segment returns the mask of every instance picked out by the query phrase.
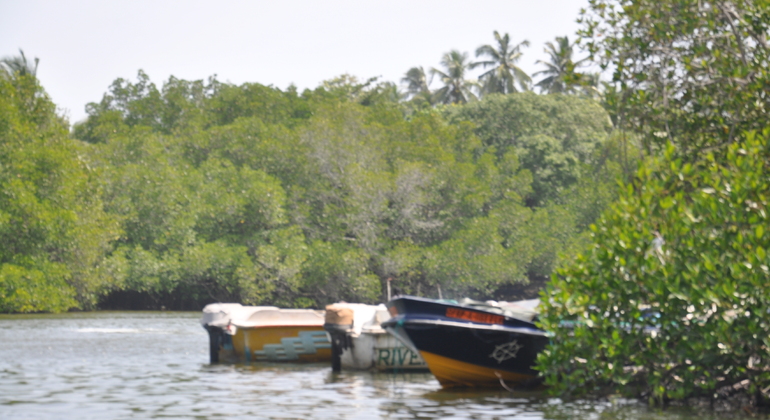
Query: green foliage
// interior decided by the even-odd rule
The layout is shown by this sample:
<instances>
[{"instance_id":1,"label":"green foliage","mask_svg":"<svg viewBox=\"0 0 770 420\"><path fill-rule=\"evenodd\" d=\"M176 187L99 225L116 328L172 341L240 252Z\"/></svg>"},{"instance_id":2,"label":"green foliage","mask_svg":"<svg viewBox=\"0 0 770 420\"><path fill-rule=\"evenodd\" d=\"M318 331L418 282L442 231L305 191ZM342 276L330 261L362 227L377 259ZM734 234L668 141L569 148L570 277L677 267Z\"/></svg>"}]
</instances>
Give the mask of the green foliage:
<instances>
[{"instance_id":1,"label":"green foliage","mask_svg":"<svg viewBox=\"0 0 770 420\"><path fill-rule=\"evenodd\" d=\"M569 42L569 37L556 37L556 44L547 41L545 51L549 57L549 62L538 60L537 63L545 66L545 70L537 71L533 76L541 75L544 77L534 85L538 87L545 93L573 93L583 92L592 96L596 92L596 86L592 86L591 82L594 80L598 81L598 77L593 77L589 74L580 73L576 70L584 63L587 58L576 61L573 60L574 48L575 44Z\"/></svg>"},{"instance_id":2,"label":"green foliage","mask_svg":"<svg viewBox=\"0 0 770 420\"><path fill-rule=\"evenodd\" d=\"M397 87L391 82L382 82L376 83L379 77L374 77L370 78L364 82L360 82L356 77L348 74L345 74L338 77L322 82L321 86L312 93L307 95L312 100L317 101L318 100L336 102L341 100L355 102L365 106L374 106L388 104L395 104L401 99L401 95L398 91Z\"/></svg>"},{"instance_id":3,"label":"green foliage","mask_svg":"<svg viewBox=\"0 0 770 420\"><path fill-rule=\"evenodd\" d=\"M507 94L517 92L514 82L518 82L520 91L528 91L532 80L516 63L522 58L521 48L529 46L529 41L525 40L512 47L508 33L502 36L495 30L493 34L497 43L495 46L486 44L478 47L475 53L476 57L484 56L488 59L472 63L471 68L481 66L482 68L493 67L480 75L479 79L482 83L481 91L485 94L496 93Z\"/></svg>"},{"instance_id":4,"label":"green foliage","mask_svg":"<svg viewBox=\"0 0 770 420\"><path fill-rule=\"evenodd\" d=\"M547 276L565 252L573 252L582 244L578 223L593 215L605 201L585 200L587 188L574 200L558 195L584 184L580 165L590 165L598 149L574 145L583 160L560 156L562 145L590 141L603 145L607 118L596 105L602 123L571 128L556 121L561 117L573 122L573 108L586 108L586 102L552 97L546 105L529 98L542 109L527 132L533 140L551 135L549 142L523 142L518 147L495 148L492 140L477 137L502 105L486 104L465 112L474 118L456 118L450 124L437 109L416 110L400 104L392 86L343 76L301 95L256 85L230 86L210 82L211 88L193 108L203 115L173 127L132 116L140 110L173 105L166 97L172 86L190 86L172 78L158 94L142 75L138 83L116 82L104 101L106 112L94 112L82 126L107 136L92 148L92 158L102 166L107 210L121 218L125 231L110 259L107 271L116 279L117 289L139 291L159 298L171 294L182 294L195 303L219 299L298 306L320 306L338 300L373 302L383 299L384 283L390 279L396 291L434 295L439 285L447 296L488 296L502 286ZM564 185L548 197L564 199L551 208L535 211L524 206L524 200L533 194L533 186L555 182L548 170L560 173ZM603 192L607 183L592 182L613 175L606 171L586 171L592 175L590 185ZM533 183L533 171L519 163L540 160L538 184ZM194 264L184 263L190 255L198 255ZM572 209L582 212L578 218L568 214ZM211 255L221 255L220 268ZM520 108L531 106L523 96Z\"/></svg>"},{"instance_id":5,"label":"green foliage","mask_svg":"<svg viewBox=\"0 0 770 420\"><path fill-rule=\"evenodd\" d=\"M9 77L0 77L0 199L0 240L4 244L0 250L0 312L60 311L78 307L93 308L99 296L108 290L113 280L103 272L101 267L110 243L120 232L117 222L102 210L101 191L97 182L98 173L88 166L76 144L67 138L66 125L54 112L55 108L32 74L17 72Z\"/></svg>"},{"instance_id":6,"label":"green foliage","mask_svg":"<svg viewBox=\"0 0 770 420\"><path fill-rule=\"evenodd\" d=\"M486 147L493 148L502 160L510 150L517 156L522 168L529 170L533 177L533 194L525 198L529 204L541 206L559 196L582 176L583 164L597 165L601 163L597 158L611 127L607 114L597 103L588 99L565 95L554 95L540 96L532 93L509 95L489 95L485 100L459 108L449 109L447 113L452 121L467 120L476 124L475 132Z\"/></svg>"},{"instance_id":7,"label":"green foliage","mask_svg":"<svg viewBox=\"0 0 770 420\"><path fill-rule=\"evenodd\" d=\"M675 147L669 144L663 157L642 164L633 182L626 185L620 198L592 229L594 246L573 264L558 271L543 294L542 326L555 335L550 347L538 358L538 368L546 374L546 382L557 392L575 394L600 394L617 390L659 402L694 397L715 398L718 391L747 380L749 392L768 389L770 376L763 364L769 358L767 338L770 334L770 297L767 293L770 238L767 231L770 182L766 174L770 168L770 129L761 134L751 132L719 153L709 153L693 164L681 160Z\"/></svg>"},{"instance_id":8,"label":"green foliage","mask_svg":"<svg viewBox=\"0 0 770 420\"><path fill-rule=\"evenodd\" d=\"M284 207L285 203L285 192L277 181L262 171L256 171L246 167L236 168L230 162L216 159L210 159L198 169L202 178L197 190L196 200L200 205L196 226L198 237L209 242L221 238L229 238L230 243L249 243L252 235L261 232L271 230L285 223Z\"/></svg>"},{"instance_id":9,"label":"green foliage","mask_svg":"<svg viewBox=\"0 0 770 420\"><path fill-rule=\"evenodd\" d=\"M247 83L240 86L216 83L215 90L206 106L211 123L222 126L227 125L240 118L250 118L257 117L261 121L268 124L285 123L297 118L302 118L307 111L301 109L294 109L293 103L297 101L296 94L292 95L293 91L285 94L278 89L258 84Z\"/></svg>"},{"instance_id":10,"label":"green foliage","mask_svg":"<svg viewBox=\"0 0 770 420\"><path fill-rule=\"evenodd\" d=\"M467 53L462 53L457 50L452 50L442 57L441 64L444 70L433 68L430 71L432 76L438 76L443 86L434 92L433 97L433 103L452 104L464 104L478 99L473 92L473 88L477 87L479 83L467 79L467 72L471 67L471 63L467 62Z\"/></svg>"},{"instance_id":11,"label":"green foliage","mask_svg":"<svg viewBox=\"0 0 770 420\"><path fill-rule=\"evenodd\" d=\"M602 66L614 72L603 101L618 126L629 131L617 133L597 156L609 156L607 170L626 173L633 164L637 141L649 158L641 162L636 177L625 184L620 198L592 229L593 248L555 273L544 293L543 327L554 333L554 340L537 362L555 392L575 395L619 392L658 403L693 398L712 400L744 391L755 404L766 398L770 377L762 367L767 355L768 301L764 285L768 276L766 216L770 151L767 131L756 133L766 127L769 51L766 38L770 24L770 10L766 1L725 2L593 0L582 14L581 41ZM606 202L608 197L582 181L593 177L582 177L560 201L574 214L592 215L577 223L584 226L604 206L585 204Z\"/></svg>"},{"instance_id":12,"label":"green foliage","mask_svg":"<svg viewBox=\"0 0 770 420\"><path fill-rule=\"evenodd\" d=\"M5 263L0 266L0 312L11 313L40 312L44 311L53 312L61 312L76 306L73 289L66 283L66 268L56 264L46 264L38 265L28 268L13 264Z\"/></svg>"},{"instance_id":13,"label":"green foliage","mask_svg":"<svg viewBox=\"0 0 770 420\"><path fill-rule=\"evenodd\" d=\"M165 305L169 309L195 309L208 302L223 301L314 308L339 300L373 303L384 300L385 283L391 281L395 292L434 296L441 289L446 297L489 296L509 285L546 277L565 253L573 253L583 242L579 231L609 198L604 180L614 172L590 166L595 162L615 162L604 142L604 125L588 123L573 128L558 121L572 121L577 108L587 108L586 103L552 98L544 105L526 95L513 101L532 115L531 125L517 122L525 140L513 146L490 136L490 123L508 102L495 97L470 106L453 105L444 110L403 103L393 84L342 76L302 93L254 84L236 86L215 81L186 81L171 77L159 89L141 70L136 81L117 79L99 103L88 104L89 118L73 127L73 140L67 138L66 125L35 80L21 75L3 76L0 127L5 135L0 164L0 236L7 244L0 252L0 311L51 311L93 307L99 302L140 307ZM525 205L543 184L562 182L536 210Z\"/></svg>"},{"instance_id":14,"label":"green foliage","mask_svg":"<svg viewBox=\"0 0 770 420\"><path fill-rule=\"evenodd\" d=\"M458 296L473 294L489 295L501 284L521 282L524 278L524 264L516 264L515 248L505 248L499 230L499 221L493 217L471 218L465 227L455 232L451 238L434 247L427 249L425 259L426 277L431 284L436 284Z\"/></svg>"},{"instance_id":15,"label":"green foliage","mask_svg":"<svg viewBox=\"0 0 770 420\"><path fill-rule=\"evenodd\" d=\"M263 238L253 249L257 264L256 282L252 282L249 286L247 297L250 302L263 302L267 301L280 302L284 305L291 307L305 307L312 306L316 301L301 290L307 283L307 279L303 275L303 271L307 266L307 262L310 256L309 249L305 237L297 226L292 226L285 228L272 230L263 234Z\"/></svg>"},{"instance_id":16,"label":"green foliage","mask_svg":"<svg viewBox=\"0 0 770 420\"><path fill-rule=\"evenodd\" d=\"M90 103L85 107L89 116L86 121L76 124L73 129L74 137L92 143L103 143L116 134L135 126L145 127L162 134L180 134L181 130L192 135L206 127L228 125L241 118L257 119L265 124L283 124L291 126L307 118L311 112L307 102L300 99L294 89L283 92L274 88L257 84L246 84L239 86L221 83L213 77L206 82L201 80L187 81L170 77L159 90L146 73L140 70L135 83L121 78L114 81L99 103Z\"/></svg>"},{"instance_id":17,"label":"green foliage","mask_svg":"<svg viewBox=\"0 0 770 420\"><path fill-rule=\"evenodd\" d=\"M27 59L22 49L19 50L20 56L6 57L0 60L0 76L7 78L11 78L30 77L34 79L36 76L37 68L39 64L39 59L35 58L34 63L34 67Z\"/></svg>"},{"instance_id":18,"label":"green foliage","mask_svg":"<svg viewBox=\"0 0 770 420\"><path fill-rule=\"evenodd\" d=\"M368 270L367 262L368 258L367 254L361 249L343 242L331 242L315 241L309 247L307 264L303 268L304 288L309 294L305 299L308 303L312 301L314 306L342 300L357 302L375 302L382 292L379 279ZM294 299L301 302L301 299Z\"/></svg>"},{"instance_id":19,"label":"green foliage","mask_svg":"<svg viewBox=\"0 0 770 420\"><path fill-rule=\"evenodd\" d=\"M629 0L590 0L589 5L580 18L584 27L579 33L583 43L602 67L613 71L613 83L618 90L609 90L609 103L620 125L644 134L643 140L649 154L670 141L677 144L683 158L694 157L702 150L729 144L744 131L763 128L770 105L770 71L770 44L766 41L770 23L770 4L766 1L741 0L737 1Z\"/></svg>"},{"instance_id":20,"label":"green foliage","mask_svg":"<svg viewBox=\"0 0 770 420\"><path fill-rule=\"evenodd\" d=\"M406 94L410 101L420 107L425 107L433 105L433 96L429 88L429 80L423 67L414 67L408 70L401 82L406 85Z\"/></svg>"},{"instance_id":21,"label":"green foliage","mask_svg":"<svg viewBox=\"0 0 770 420\"><path fill-rule=\"evenodd\" d=\"M173 295L183 296L186 307L208 301L237 301L249 303L260 303L270 298L276 279L292 276L279 266L277 272L270 271L285 258L291 261L289 246L272 245L273 238L281 239L280 230L285 223L285 193L279 182L264 172L245 166L236 166L229 160L218 158L216 150L196 166L184 159L190 149L188 144L173 143L171 138L153 132L144 127L134 127L122 134L115 134L105 143L91 148L92 159L104 168L105 207L121 218L125 231L109 261L109 272L120 280L115 289L135 291L158 297Z\"/></svg>"}]
</instances>

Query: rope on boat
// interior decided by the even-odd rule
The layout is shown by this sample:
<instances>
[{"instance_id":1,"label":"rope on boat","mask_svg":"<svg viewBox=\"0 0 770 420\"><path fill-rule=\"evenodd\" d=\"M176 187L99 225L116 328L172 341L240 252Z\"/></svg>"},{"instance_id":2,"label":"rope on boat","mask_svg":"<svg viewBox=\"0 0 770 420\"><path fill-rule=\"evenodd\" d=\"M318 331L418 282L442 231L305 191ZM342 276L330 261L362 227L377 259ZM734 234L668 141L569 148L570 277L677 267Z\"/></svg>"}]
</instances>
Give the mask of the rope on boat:
<instances>
[{"instance_id":1,"label":"rope on boat","mask_svg":"<svg viewBox=\"0 0 770 420\"><path fill-rule=\"evenodd\" d=\"M494 372L494 373L498 378L501 385L504 389L510 392L514 392L514 389L508 386L507 385L504 381L503 377L502 376L499 372L495 371Z\"/></svg>"}]
</instances>

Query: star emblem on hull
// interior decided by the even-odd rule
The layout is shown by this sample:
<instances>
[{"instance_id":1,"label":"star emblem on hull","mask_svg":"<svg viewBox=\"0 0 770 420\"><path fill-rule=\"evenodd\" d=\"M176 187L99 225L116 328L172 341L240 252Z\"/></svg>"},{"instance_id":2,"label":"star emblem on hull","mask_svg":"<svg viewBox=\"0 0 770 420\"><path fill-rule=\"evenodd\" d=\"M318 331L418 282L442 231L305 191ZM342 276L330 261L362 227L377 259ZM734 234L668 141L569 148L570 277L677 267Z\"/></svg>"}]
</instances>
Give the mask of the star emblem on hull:
<instances>
[{"instance_id":1,"label":"star emblem on hull","mask_svg":"<svg viewBox=\"0 0 770 420\"><path fill-rule=\"evenodd\" d=\"M511 358L515 358L519 350L524 347L518 343L516 339L508 343L499 345L498 345L489 357L494 358L498 363L502 363L502 362Z\"/></svg>"}]
</instances>

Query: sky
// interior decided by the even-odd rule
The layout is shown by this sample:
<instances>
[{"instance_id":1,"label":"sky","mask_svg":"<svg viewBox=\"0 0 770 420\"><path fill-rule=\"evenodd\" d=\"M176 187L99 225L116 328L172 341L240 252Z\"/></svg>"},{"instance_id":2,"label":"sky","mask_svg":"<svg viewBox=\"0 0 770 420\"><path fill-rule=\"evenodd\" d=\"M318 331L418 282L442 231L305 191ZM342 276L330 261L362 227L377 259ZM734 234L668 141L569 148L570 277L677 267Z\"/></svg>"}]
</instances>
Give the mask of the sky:
<instances>
[{"instance_id":1,"label":"sky","mask_svg":"<svg viewBox=\"0 0 770 420\"><path fill-rule=\"evenodd\" d=\"M588 0L270 0L218 0L0 0L0 57L16 56L21 48L29 60L40 59L37 75L42 85L63 114L74 123L86 118L85 105L90 102L98 102L116 78L134 81L139 70L145 71L159 88L171 76L181 79L197 80L216 75L219 81L237 84L252 82L284 89L293 84L301 90L316 87L322 82L343 74L350 74L362 80L377 76L382 80L398 83L410 67L439 68L442 55L453 49L468 53L472 59L477 46L494 43L493 31L509 34L513 43L530 41L519 64L529 75L543 68L535 61L546 60L545 43L567 34L572 41L579 26L576 22L580 8L587 6Z\"/></svg>"}]
</instances>

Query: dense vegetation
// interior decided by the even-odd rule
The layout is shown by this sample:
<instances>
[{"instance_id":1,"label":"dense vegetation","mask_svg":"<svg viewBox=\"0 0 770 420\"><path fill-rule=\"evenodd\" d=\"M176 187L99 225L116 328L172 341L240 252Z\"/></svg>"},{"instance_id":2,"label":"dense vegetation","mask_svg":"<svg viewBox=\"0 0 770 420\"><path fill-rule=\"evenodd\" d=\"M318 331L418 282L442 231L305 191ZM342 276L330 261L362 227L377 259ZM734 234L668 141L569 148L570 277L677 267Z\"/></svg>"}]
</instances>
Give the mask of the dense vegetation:
<instances>
[{"instance_id":1,"label":"dense vegetation","mask_svg":"<svg viewBox=\"0 0 770 420\"><path fill-rule=\"evenodd\" d=\"M32 75L17 73L18 77L0 77L0 239L0 312L60 311L78 307L92 307L98 300L98 295L111 282L102 268L121 229L116 217L105 212L99 171L88 165L77 143L69 139L67 123L55 114L55 108Z\"/></svg>"},{"instance_id":2,"label":"dense vegetation","mask_svg":"<svg viewBox=\"0 0 770 420\"><path fill-rule=\"evenodd\" d=\"M539 366L554 391L573 394L604 394L618 392L665 404L673 400L718 402L739 395L738 404L767 405L770 395L770 341L770 296L768 292L770 232L767 213L770 196L770 132L765 114L770 107L770 48L767 41L770 24L770 3L763 1L620 1L592 0L584 16L583 39L603 65L613 69L616 89L608 91L607 102L618 124L637 133L649 155L612 206L591 229L593 247L572 263L560 268L544 292L543 326L555 334L551 347L539 358Z\"/></svg>"},{"instance_id":3,"label":"dense vegetation","mask_svg":"<svg viewBox=\"0 0 770 420\"><path fill-rule=\"evenodd\" d=\"M588 226L614 197L615 180L621 169L608 115L596 100L580 95L495 92L493 85L474 93L485 97L463 104L447 99L446 89L404 98L392 83L341 76L304 93L248 83L239 86L211 80L186 81L172 77L159 88L140 70L136 81L116 79L100 102L87 105L88 119L74 126L70 135L24 57L6 60L8 70L3 78L3 142L8 151L3 157L3 236L21 244L3 249L0 310L7 312L103 308L199 308L207 302L223 301L317 308L334 301L381 302L389 280L396 292L437 297L535 296L561 258L570 258L586 244Z\"/></svg>"},{"instance_id":4,"label":"dense vegetation","mask_svg":"<svg viewBox=\"0 0 770 420\"><path fill-rule=\"evenodd\" d=\"M770 106L770 4L764 0L706 1L590 0L578 38L594 62L613 76L600 88L597 75L576 71L587 61L573 59L573 45L566 36L546 45L547 59L536 83L516 65L529 42L515 43L495 31L495 44L478 47L475 62L459 50L446 53L439 68L407 70L401 93L395 84L342 76L305 92L268 86L170 78L159 88L141 70L136 81L117 79L100 102L88 104L88 119L72 128L59 116L24 56L2 61L0 82L0 313L102 308L195 308L214 300L315 308L334 301L382 302L387 281L397 292L436 297L516 298L534 296L544 286L541 323L555 338L537 362L553 392L568 394L621 393L663 403L701 398L712 401L738 393L758 405L770 398L770 328L768 192L770 188L770 134L765 117ZM467 75L475 67L483 70L476 80ZM428 74L441 85L431 90Z\"/></svg>"}]
</instances>

